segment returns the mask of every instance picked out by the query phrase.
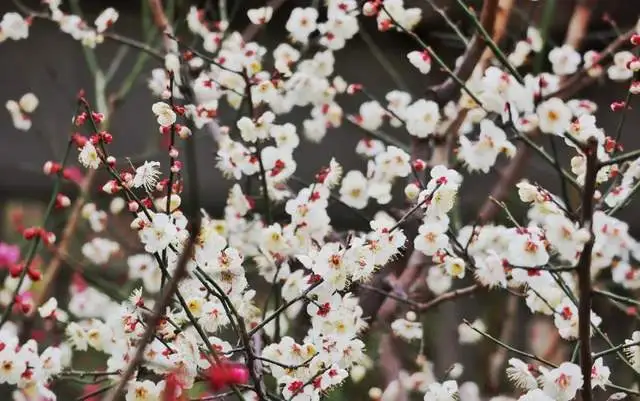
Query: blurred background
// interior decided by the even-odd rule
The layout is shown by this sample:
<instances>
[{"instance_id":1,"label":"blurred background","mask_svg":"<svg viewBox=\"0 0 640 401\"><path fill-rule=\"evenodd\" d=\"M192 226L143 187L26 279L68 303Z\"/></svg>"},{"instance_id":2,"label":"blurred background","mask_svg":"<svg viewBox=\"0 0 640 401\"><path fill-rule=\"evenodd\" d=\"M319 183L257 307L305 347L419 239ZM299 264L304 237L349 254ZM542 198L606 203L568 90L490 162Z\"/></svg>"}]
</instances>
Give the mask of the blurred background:
<instances>
[{"instance_id":1,"label":"blurred background","mask_svg":"<svg viewBox=\"0 0 640 401\"><path fill-rule=\"evenodd\" d=\"M1 240L10 242L16 238L13 227L17 218L38 223L52 187L52 180L42 174L42 164L48 160L60 160L69 134L69 122L74 112L76 92L84 88L89 100L95 103L95 80L86 62L81 45L51 22L36 20L31 26L29 38L23 41L6 41L0 45L0 86L3 100L18 99L26 92L34 92L41 102L33 117L33 128L27 132L16 131L6 110L0 110L0 207L3 212ZM501 333L508 316L514 317L510 337L515 346L536 346L563 359L572 345L560 342L547 323L530 319L524 303L507 302L508 294L488 294L446 305L426 317L429 342L424 350L441 374L458 360L467 367L463 377L476 377L496 350L493 344L486 344L471 351L457 342L457 327L462 318L483 318L491 333ZM107 97L126 90L128 94L115 104L110 121L110 131L113 135L112 154L122 161L164 160L165 152L160 150L160 137L150 106L155 100L147 87L150 71L162 65L152 57L141 57L139 52L108 40L96 48L97 62L106 70L116 59L120 67L106 86ZM416 49L414 42L400 33L377 31L374 20L361 18L363 31L336 54L336 70L348 83L359 83L379 98L400 86L417 98L423 95L428 87L443 81L444 75L434 69L426 78L407 62L406 53ZM298 162L297 175L308 180L334 156L348 170L356 168L364 171L367 165L354 153L355 145L364 135L359 129L345 122L340 128L331 130L319 145L303 140L294 157ZM601 0L594 2L588 32L582 44L581 52L588 49L602 49L623 31L636 24L640 10L640 0ZM105 8L114 7L121 13L113 31L161 49L160 36L150 19L145 0L83 0L79 3L86 20L91 21ZM213 216L221 216L231 181L225 180L215 168L215 143L206 131L198 132L199 183L203 206ZM465 48L426 0L405 0L406 7L422 7L424 19L415 32L451 66ZM609 104L626 96L627 84L610 82L591 85L576 96L598 102L598 124L608 132L615 129L619 118L609 111ZM473 221L477 210L500 175L500 166L490 174L466 175L460 200L463 222ZM525 37L526 26L539 24L548 1L517 0L502 45L506 48ZM286 0L275 12L273 20L255 39L270 50L286 39L284 25L292 8L319 3L305 0ZM548 47L562 43L577 0L556 0L552 16ZM192 4L205 9L210 20L218 19L218 1L194 1L172 0L176 34L184 39L189 37L184 18ZM521 175L553 191L559 189L556 171L533 155ZM608 315L602 328L618 344L636 325L620 324L624 313L605 305L595 305L599 315ZM226 5L231 18L231 29L243 30L249 23L245 10L265 5L264 1L251 0L239 1L228 0ZM385 379L374 375L359 387L349 385L331 394L331 400L367 400L366 389L374 383L381 387ZM640 115L633 110L628 113L623 143L626 151L640 147L640 137L636 132L640 122ZM343 206L335 205L330 208L333 226L343 228L362 228L362 222ZM474 29L452 0L434 0L469 37ZM630 224L632 236L640 234L640 215L632 205L618 216ZM345 97L341 104L346 114L357 114L359 105L367 98ZM93 183L92 200L104 208L108 203L107 196L98 192L105 179L99 179ZM391 79L374 53L382 54L398 73L399 79ZM299 126L309 113L308 109L295 109L287 119ZM233 124L235 113L221 108L219 115L221 124ZM418 349L405 349L399 357L409 367ZM17 9L11 0L1 0L0 15ZM64 296L70 273L60 275L60 296ZM389 130L391 134L407 144L411 141L405 132ZM33 9L41 9L40 0L23 0L23 4ZM402 196L397 196L387 210L403 207ZM379 346L373 335L367 342L372 350ZM72 196L77 194L77 187L70 186L63 191ZM60 218L53 226L60 231L67 220ZM80 238L91 233L82 226L76 234ZM468 0L468 4L479 10L482 2ZM567 153L560 159L566 166L570 157ZM503 384L496 388L484 383L490 391L496 392ZM364 212L373 216L373 206Z\"/></svg>"}]
</instances>

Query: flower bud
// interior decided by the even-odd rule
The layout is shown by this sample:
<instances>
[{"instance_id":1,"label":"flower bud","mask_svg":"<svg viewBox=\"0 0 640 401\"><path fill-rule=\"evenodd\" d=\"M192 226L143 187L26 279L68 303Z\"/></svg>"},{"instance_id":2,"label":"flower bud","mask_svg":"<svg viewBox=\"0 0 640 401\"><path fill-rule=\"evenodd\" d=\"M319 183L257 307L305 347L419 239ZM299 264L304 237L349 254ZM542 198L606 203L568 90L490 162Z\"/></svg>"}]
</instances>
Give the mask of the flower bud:
<instances>
[{"instance_id":1,"label":"flower bud","mask_svg":"<svg viewBox=\"0 0 640 401\"><path fill-rule=\"evenodd\" d=\"M407 200L413 201L417 199L419 195L420 191L420 190L419 186L414 183L411 183L406 186L404 190Z\"/></svg>"},{"instance_id":2,"label":"flower bud","mask_svg":"<svg viewBox=\"0 0 640 401\"><path fill-rule=\"evenodd\" d=\"M25 239L28 240L34 239L35 237L40 235L42 230L41 228L37 227L32 227L25 229L22 234Z\"/></svg>"},{"instance_id":3,"label":"flower bud","mask_svg":"<svg viewBox=\"0 0 640 401\"><path fill-rule=\"evenodd\" d=\"M615 101L617 102L612 102L610 105L610 107L613 112L617 112L622 110L626 107L626 103L623 101Z\"/></svg>"},{"instance_id":4,"label":"flower bud","mask_svg":"<svg viewBox=\"0 0 640 401\"><path fill-rule=\"evenodd\" d=\"M640 81L634 81L630 86L630 93L635 95L640 94Z\"/></svg>"},{"instance_id":5,"label":"flower bud","mask_svg":"<svg viewBox=\"0 0 640 401\"><path fill-rule=\"evenodd\" d=\"M364 16L371 17L375 16L378 12L378 7L372 1L369 1L365 2L362 8L363 14Z\"/></svg>"},{"instance_id":6,"label":"flower bud","mask_svg":"<svg viewBox=\"0 0 640 401\"><path fill-rule=\"evenodd\" d=\"M61 171L62 167L60 164L52 161L47 161L43 166L43 172L47 175L51 175L59 173Z\"/></svg>"},{"instance_id":7,"label":"flower bud","mask_svg":"<svg viewBox=\"0 0 640 401\"><path fill-rule=\"evenodd\" d=\"M139 208L139 204L135 201L130 201L128 204L128 210L131 212L137 212Z\"/></svg>"},{"instance_id":8,"label":"flower bud","mask_svg":"<svg viewBox=\"0 0 640 401\"><path fill-rule=\"evenodd\" d=\"M177 148L173 147L169 150L169 155L170 157L175 159L176 158L179 156L179 152Z\"/></svg>"},{"instance_id":9,"label":"flower bud","mask_svg":"<svg viewBox=\"0 0 640 401\"><path fill-rule=\"evenodd\" d=\"M381 389L377 387L373 387L369 389L368 394L369 398L375 401L381 399L383 393Z\"/></svg>"},{"instance_id":10,"label":"flower bud","mask_svg":"<svg viewBox=\"0 0 640 401\"><path fill-rule=\"evenodd\" d=\"M116 162L116 158L113 156L108 156L106 160L108 165L113 168L115 166Z\"/></svg>"},{"instance_id":11,"label":"flower bud","mask_svg":"<svg viewBox=\"0 0 640 401\"><path fill-rule=\"evenodd\" d=\"M425 161L421 159L417 159L412 162L413 167L417 172L421 172L425 170L427 165Z\"/></svg>"},{"instance_id":12,"label":"flower bud","mask_svg":"<svg viewBox=\"0 0 640 401\"><path fill-rule=\"evenodd\" d=\"M633 34L630 39L631 45L632 43L635 47L636 46L640 45L640 34L636 34L638 33L634 34Z\"/></svg>"},{"instance_id":13,"label":"flower bud","mask_svg":"<svg viewBox=\"0 0 640 401\"><path fill-rule=\"evenodd\" d=\"M117 193L120 189L120 187L116 180L110 180L102 187L102 191L103 191L108 194L113 194Z\"/></svg>"},{"instance_id":14,"label":"flower bud","mask_svg":"<svg viewBox=\"0 0 640 401\"><path fill-rule=\"evenodd\" d=\"M69 206L70 206L71 202L69 198L65 195L60 193L56 195L55 207L59 209L65 208Z\"/></svg>"}]
</instances>

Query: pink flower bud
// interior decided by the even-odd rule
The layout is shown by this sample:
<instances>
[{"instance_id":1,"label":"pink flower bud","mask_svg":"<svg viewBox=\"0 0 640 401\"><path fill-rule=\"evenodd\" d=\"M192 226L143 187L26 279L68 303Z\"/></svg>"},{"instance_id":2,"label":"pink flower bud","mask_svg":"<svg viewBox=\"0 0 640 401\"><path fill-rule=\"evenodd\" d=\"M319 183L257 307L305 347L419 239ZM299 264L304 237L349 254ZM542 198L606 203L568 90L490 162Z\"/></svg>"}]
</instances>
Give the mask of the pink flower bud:
<instances>
[{"instance_id":1,"label":"pink flower bud","mask_svg":"<svg viewBox=\"0 0 640 401\"><path fill-rule=\"evenodd\" d=\"M626 103L623 101L615 101L617 102L612 102L610 105L610 107L613 112L617 112L622 110L626 107Z\"/></svg>"},{"instance_id":2,"label":"pink flower bud","mask_svg":"<svg viewBox=\"0 0 640 401\"><path fill-rule=\"evenodd\" d=\"M128 209L129 211L134 213L138 211L139 207L139 205L138 203L134 201L130 201L128 204Z\"/></svg>"}]
</instances>

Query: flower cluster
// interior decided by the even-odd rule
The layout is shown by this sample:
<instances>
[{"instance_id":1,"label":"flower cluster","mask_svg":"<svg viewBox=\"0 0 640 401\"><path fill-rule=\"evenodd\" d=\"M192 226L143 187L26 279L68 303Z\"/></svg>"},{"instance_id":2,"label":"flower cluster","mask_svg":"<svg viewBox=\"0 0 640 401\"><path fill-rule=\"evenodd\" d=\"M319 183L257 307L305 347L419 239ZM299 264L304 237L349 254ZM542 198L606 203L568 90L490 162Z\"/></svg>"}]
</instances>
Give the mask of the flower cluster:
<instances>
[{"instance_id":1,"label":"flower cluster","mask_svg":"<svg viewBox=\"0 0 640 401\"><path fill-rule=\"evenodd\" d=\"M640 242L632 237L630 225L613 215L627 204L640 186L640 153L622 151L622 119L616 133L600 125L596 103L567 95L571 82L597 79L628 84L628 99L611 104L610 112L625 113L638 85L640 24L603 51L589 50L581 54L569 43L546 50L541 32L533 26L503 54L499 49L461 78L465 59L452 70L413 30L422 18L421 8L408 8L402 0L330 0L318 7L294 7L284 22L287 39L271 48L230 28L230 20L211 21L210 13L192 6L182 20L198 45L192 48L164 22L164 54L129 38L123 43L152 53L162 64L149 75L146 85L158 100L146 109L164 143L161 156L117 160L110 144L124 138L108 130L116 104L98 93L97 108L80 92L67 149L89 173L82 177L64 161L45 163L43 172L57 182L42 226L14 225L25 247L0 242L0 269L6 272L0 294L0 382L12 387L14 400L55 400L54 382L104 375L110 401L124 394L127 401L182 400L195 395L207 400L232 394L248 400L316 401L349 379L358 384L374 366L368 334L385 323L393 346L421 345L413 373L400 367L384 388L370 387L369 396L376 401L398 400L404 392L416 392L426 401L483 400L478 383L460 380L466 369L458 362L441 375L427 358L425 331L436 322L423 313L448 300L483 291L503 290L520 297L532 313L549 324L558 340L577 342L581 363L558 362L514 348L493 337L483 316L457 326L458 343L468 347L487 339L536 363L514 358L500 362L515 392L491 400L570 401L580 392L590 400L594 389L638 392L613 383L605 357L614 353L636 372L640 367L640 332L633 332L620 347L610 342L600 309L592 310L591 295L599 294L618 306L638 302L600 287L640 290ZM348 82L338 73L337 53L344 53L369 17L379 31L406 34L419 45L402 59L427 76L437 66L459 87L449 97L446 82L427 93L394 89L379 97L358 82ZM551 165L562 182L557 194L528 179L509 179L490 204L507 217L501 221L484 207L474 220L460 209L465 184L477 174L489 174L502 162L519 163L517 140ZM118 20L118 11L108 7L90 25L78 15L62 12L60 0L44 0L42 10L25 17L12 11L0 19L0 41L26 39L34 19L47 19L90 49L108 39L124 41L106 31ZM305 141L317 144L335 128L348 125L364 133L354 150L363 168L345 170L346 161L330 158L307 180L298 172ZM223 208L211 213L199 207L197 189L199 172L192 155L200 129L212 131L215 144L215 166L230 183ZM28 131L39 100L29 93L5 104L17 130ZM246 11L253 29L263 29L280 10L268 5ZM344 207L367 223L349 230L338 229L331 207ZM50 291L61 265L74 270L62 291ZM75 369L87 351L96 356L101 368L93 372ZM58 241L49 215L70 213ZM60 192L62 180L81 183L77 200ZM548 57L550 72L525 68L538 57ZM591 336L603 339L610 348L593 353ZM553 156L534 141L541 136L553 143ZM385 299L373 308L366 301L367 290ZM155 22L167 20L160 7L151 3ZM472 43L493 43L481 28ZM40 343L35 341L40 326L53 335ZM556 153L558 144L571 159L566 167ZM104 201L89 199L95 182ZM305 114L300 124L288 116L295 109ZM505 193L511 190L518 196L507 204ZM407 264L403 271L390 273L400 263ZM477 24L481 23L468 8L463 9ZM430 160L418 158L427 147ZM583 197L579 205L568 190ZM101 74L95 88L105 86ZM433 297L425 302L419 292Z\"/></svg>"}]
</instances>

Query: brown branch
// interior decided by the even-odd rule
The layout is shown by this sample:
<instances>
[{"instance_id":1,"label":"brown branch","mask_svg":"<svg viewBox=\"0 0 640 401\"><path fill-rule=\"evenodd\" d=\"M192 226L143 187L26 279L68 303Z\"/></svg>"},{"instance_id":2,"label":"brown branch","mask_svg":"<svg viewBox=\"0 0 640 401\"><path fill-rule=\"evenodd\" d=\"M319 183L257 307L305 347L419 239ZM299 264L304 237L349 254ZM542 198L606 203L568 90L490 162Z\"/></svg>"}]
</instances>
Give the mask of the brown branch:
<instances>
[{"instance_id":1,"label":"brown branch","mask_svg":"<svg viewBox=\"0 0 640 401\"><path fill-rule=\"evenodd\" d=\"M468 296L473 294L481 288L478 284L474 284L469 286L447 292L427 302L421 303L418 305L417 310L421 312L424 312L441 304L461 297Z\"/></svg>"},{"instance_id":2,"label":"brown branch","mask_svg":"<svg viewBox=\"0 0 640 401\"><path fill-rule=\"evenodd\" d=\"M481 33L482 32L476 32L462 57L461 61L455 69L453 75L457 76L463 82L467 80L473 72L486 47L486 42ZM445 104L456 97L459 89L456 80L450 75L444 82L436 86L428 88L427 92L432 93L436 101L441 105ZM498 8L498 0L487 0L483 2L483 6L480 17L480 22L483 28L492 36L493 30Z\"/></svg>"},{"instance_id":3,"label":"brown branch","mask_svg":"<svg viewBox=\"0 0 640 401\"><path fill-rule=\"evenodd\" d=\"M106 396L105 401L115 401L119 395L123 392L129 380L133 375L142 361L145 349L150 340L154 337L156 327L160 321L164 311L169 305L175 292L177 291L179 282L185 274L187 263L193 252L195 244L195 240L200 229L199 219L195 219L190 238L182 254L179 262L171 278L166 285L165 290L154 306L153 312L147 321L147 326L143 334L139 340L135 353L121 376L117 386Z\"/></svg>"},{"instance_id":4,"label":"brown branch","mask_svg":"<svg viewBox=\"0 0 640 401\"><path fill-rule=\"evenodd\" d=\"M592 13L596 6L598 0L581 0L577 2L570 20L564 43L576 49L579 47L583 40L588 28Z\"/></svg>"},{"instance_id":5,"label":"brown branch","mask_svg":"<svg viewBox=\"0 0 640 401\"><path fill-rule=\"evenodd\" d=\"M579 294L578 317L579 332L578 339L580 347L580 364L583 377L582 400L591 401L593 397L591 386L592 357L591 350L591 309L592 297L591 264L592 252L594 244L593 222L594 204L594 196L597 186L598 161L597 156L597 142L593 139L584 150L586 157L586 169L585 182L582 201L582 213L581 222L583 227L589 231L590 237L582 251L577 265Z\"/></svg>"},{"instance_id":6,"label":"brown branch","mask_svg":"<svg viewBox=\"0 0 640 401\"><path fill-rule=\"evenodd\" d=\"M514 0L499 0L497 13L495 19L492 38L493 41L498 44L503 38L508 26L514 4ZM493 52L490 48L485 48L477 64L476 71L484 71L488 66L490 58L493 56Z\"/></svg>"},{"instance_id":7,"label":"brown branch","mask_svg":"<svg viewBox=\"0 0 640 401\"><path fill-rule=\"evenodd\" d=\"M505 343L510 343L516 329L516 324L519 301L518 297L514 296L509 296L505 309L505 315L499 339ZM500 346L489 358L488 377L488 384L490 389L497 390L499 386L503 371L503 367L508 354L508 350Z\"/></svg>"},{"instance_id":8,"label":"brown branch","mask_svg":"<svg viewBox=\"0 0 640 401\"><path fill-rule=\"evenodd\" d=\"M384 334L380 340L378 349L379 353L379 365L382 371L385 388L395 381L399 380L399 373L402 369L402 363L396 342L391 334ZM408 401L408 393L404 386L400 385L399 384L397 394L388 401Z\"/></svg>"}]
</instances>

